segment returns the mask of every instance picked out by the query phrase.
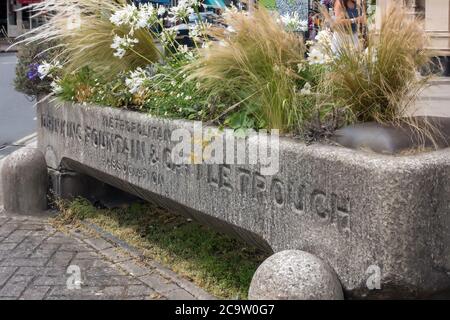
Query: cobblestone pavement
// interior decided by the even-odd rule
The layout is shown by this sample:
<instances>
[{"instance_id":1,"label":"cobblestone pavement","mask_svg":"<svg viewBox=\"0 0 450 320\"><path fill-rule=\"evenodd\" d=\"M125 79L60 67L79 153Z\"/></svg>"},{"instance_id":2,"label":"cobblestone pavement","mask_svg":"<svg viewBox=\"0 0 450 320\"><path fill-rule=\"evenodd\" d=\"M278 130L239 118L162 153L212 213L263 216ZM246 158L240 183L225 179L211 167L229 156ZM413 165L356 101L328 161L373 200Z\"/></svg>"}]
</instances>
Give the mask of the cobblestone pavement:
<instances>
[{"instance_id":1,"label":"cobblestone pavement","mask_svg":"<svg viewBox=\"0 0 450 320\"><path fill-rule=\"evenodd\" d=\"M33 299L37 300L66 299L209 299L213 297L168 269L154 262L141 262L137 253L124 247L97 233L75 230L64 232L58 231L49 224L48 218L15 216L0 211L0 299Z\"/></svg>"}]
</instances>

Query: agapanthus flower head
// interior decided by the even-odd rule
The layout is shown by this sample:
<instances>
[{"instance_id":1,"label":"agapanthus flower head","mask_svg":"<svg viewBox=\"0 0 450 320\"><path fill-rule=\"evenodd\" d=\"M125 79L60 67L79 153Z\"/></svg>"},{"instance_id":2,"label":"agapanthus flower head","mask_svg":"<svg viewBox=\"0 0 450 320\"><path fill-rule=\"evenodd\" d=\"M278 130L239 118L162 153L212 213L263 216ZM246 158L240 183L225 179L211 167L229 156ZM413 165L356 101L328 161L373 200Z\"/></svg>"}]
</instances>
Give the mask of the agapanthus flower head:
<instances>
[{"instance_id":1,"label":"agapanthus flower head","mask_svg":"<svg viewBox=\"0 0 450 320\"><path fill-rule=\"evenodd\" d=\"M128 4L122 9L116 11L110 18L110 22L117 26L130 25L134 24L137 19L138 13L138 8L133 4Z\"/></svg>"},{"instance_id":2,"label":"agapanthus flower head","mask_svg":"<svg viewBox=\"0 0 450 320\"><path fill-rule=\"evenodd\" d=\"M140 91L143 87L145 83L149 78L149 72L145 70L140 67L139 67L133 71L130 72L128 77L125 81L125 83L128 88L130 93L134 94Z\"/></svg>"},{"instance_id":3,"label":"agapanthus flower head","mask_svg":"<svg viewBox=\"0 0 450 320\"><path fill-rule=\"evenodd\" d=\"M179 45L177 50L179 51L177 52L184 54L188 53L189 49L188 49L187 45Z\"/></svg>"},{"instance_id":4,"label":"agapanthus flower head","mask_svg":"<svg viewBox=\"0 0 450 320\"><path fill-rule=\"evenodd\" d=\"M292 13L288 12L285 14L280 16L281 23L283 24L286 30L287 31L294 32L298 32L302 31L303 32L308 30L308 22L309 21L300 19L298 12L294 12Z\"/></svg>"},{"instance_id":5,"label":"agapanthus flower head","mask_svg":"<svg viewBox=\"0 0 450 320\"><path fill-rule=\"evenodd\" d=\"M115 35L113 39L113 43L112 43L110 48L115 49L114 56L118 57L119 59L123 58L126 53L126 51L134 47L135 44L139 42L139 40L135 38L132 38L127 35L123 37L121 37L117 35Z\"/></svg>"},{"instance_id":6,"label":"agapanthus flower head","mask_svg":"<svg viewBox=\"0 0 450 320\"><path fill-rule=\"evenodd\" d=\"M158 10L151 4L146 3L144 4L140 4L138 8L133 4L126 5L125 7L117 11L110 17L110 21L116 26L130 26L130 35L133 35L135 30L148 27L156 23L158 20L159 8Z\"/></svg>"},{"instance_id":7,"label":"agapanthus flower head","mask_svg":"<svg viewBox=\"0 0 450 320\"><path fill-rule=\"evenodd\" d=\"M52 73L54 73L57 69L61 69L62 67L58 60L53 63L51 63L44 61L42 61L41 64L38 65L37 70L38 75L41 80L42 80L47 77L52 77Z\"/></svg>"},{"instance_id":8,"label":"agapanthus flower head","mask_svg":"<svg viewBox=\"0 0 450 320\"><path fill-rule=\"evenodd\" d=\"M165 46L169 45L174 42L175 38L177 34L177 30L174 28L167 28L163 30L160 35L160 39L163 45Z\"/></svg>"},{"instance_id":9,"label":"agapanthus flower head","mask_svg":"<svg viewBox=\"0 0 450 320\"><path fill-rule=\"evenodd\" d=\"M193 3L197 3L193 0L180 0L177 6L171 7L169 10L171 16L170 19L173 22L180 21L178 20L183 20L189 17L189 15L193 14L195 11L193 7Z\"/></svg>"},{"instance_id":10,"label":"agapanthus flower head","mask_svg":"<svg viewBox=\"0 0 450 320\"><path fill-rule=\"evenodd\" d=\"M52 81L50 85L51 86L51 90L53 94L58 94L62 92L63 90L63 89L60 84L60 79L56 79Z\"/></svg>"},{"instance_id":11,"label":"agapanthus flower head","mask_svg":"<svg viewBox=\"0 0 450 320\"><path fill-rule=\"evenodd\" d=\"M319 31L315 38L315 39L317 42L317 44L325 48L331 48L332 43L332 39L333 35L332 35L331 31L325 29L320 31Z\"/></svg>"},{"instance_id":12,"label":"agapanthus flower head","mask_svg":"<svg viewBox=\"0 0 450 320\"><path fill-rule=\"evenodd\" d=\"M166 7L162 5L158 5L157 10L157 14L160 16L164 15L167 11Z\"/></svg>"},{"instance_id":13,"label":"agapanthus flower head","mask_svg":"<svg viewBox=\"0 0 450 320\"><path fill-rule=\"evenodd\" d=\"M134 26L135 29L143 28L151 26L157 22L158 20L158 10L151 4L142 4L139 6L137 18L136 22Z\"/></svg>"}]
</instances>

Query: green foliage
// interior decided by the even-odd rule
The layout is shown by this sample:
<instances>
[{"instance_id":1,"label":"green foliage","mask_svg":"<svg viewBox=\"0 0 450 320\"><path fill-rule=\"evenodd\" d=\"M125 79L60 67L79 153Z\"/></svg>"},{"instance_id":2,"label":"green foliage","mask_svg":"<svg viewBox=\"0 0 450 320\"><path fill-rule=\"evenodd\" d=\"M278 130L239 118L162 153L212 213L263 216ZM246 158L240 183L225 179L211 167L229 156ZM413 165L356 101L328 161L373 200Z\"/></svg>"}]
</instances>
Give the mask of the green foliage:
<instances>
[{"instance_id":1,"label":"green foliage","mask_svg":"<svg viewBox=\"0 0 450 320\"><path fill-rule=\"evenodd\" d=\"M115 50L111 46L115 34L122 37L130 32L129 26L115 26L110 20L111 15L117 10L122 9L127 4L127 0L103 0L100 5L97 0L54 0L37 3L34 8L37 13L43 12L50 20L36 29L22 41L27 44L38 43L52 44L56 41L61 52L58 58L65 66L66 71L73 72L83 67L88 66L97 73L106 78L113 79L121 73L126 71L145 66L160 59L160 54L157 48L151 31L145 27L135 31L133 37L139 41L132 50L128 50L121 59L113 55Z\"/></svg>"},{"instance_id":2,"label":"green foliage","mask_svg":"<svg viewBox=\"0 0 450 320\"><path fill-rule=\"evenodd\" d=\"M198 89L196 82L188 79L183 67L191 61L188 57L178 57L178 59L169 59L166 64L159 63L153 65L154 74L151 78L146 87L146 102L144 103L145 109L149 111L152 115L199 120L206 119L209 115L207 108L206 98Z\"/></svg>"},{"instance_id":3,"label":"green foliage","mask_svg":"<svg viewBox=\"0 0 450 320\"><path fill-rule=\"evenodd\" d=\"M124 107L133 104L132 100L132 96L128 91L124 83L125 73L120 73L114 80L106 79L88 67L84 67L78 70L68 73L61 78L58 83L60 88L56 94L61 99L65 101L71 101L79 103L91 103L116 107Z\"/></svg>"}]
</instances>

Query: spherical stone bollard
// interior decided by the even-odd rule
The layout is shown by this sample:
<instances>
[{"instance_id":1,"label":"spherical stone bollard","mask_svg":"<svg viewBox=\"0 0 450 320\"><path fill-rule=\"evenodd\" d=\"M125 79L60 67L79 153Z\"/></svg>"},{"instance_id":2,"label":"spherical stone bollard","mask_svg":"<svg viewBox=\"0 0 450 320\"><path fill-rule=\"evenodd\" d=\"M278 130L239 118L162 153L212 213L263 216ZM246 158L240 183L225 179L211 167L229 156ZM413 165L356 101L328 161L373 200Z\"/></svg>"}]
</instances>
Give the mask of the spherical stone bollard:
<instances>
[{"instance_id":1,"label":"spherical stone bollard","mask_svg":"<svg viewBox=\"0 0 450 320\"><path fill-rule=\"evenodd\" d=\"M298 250L285 250L272 255L261 264L253 276L249 290L248 298L254 300L340 300L344 299L341 285L333 269L323 261L317 257L309 253Z\"/></svg>"},{"instance_id":2,"label":"spherical stone bollard","mask_svg":"<svg viewBox=\"0 0 450 320\"><path fill-rule=\"evenodd\" d=\"M43 153L36 149L24 147L16 151L11 154L4 160L0 175L2 185L3 201L4 209L8 212L15 213L30 214L43 211L47 209L47 199L48 177L46 162Z\"/></svg>"}]
</instances>

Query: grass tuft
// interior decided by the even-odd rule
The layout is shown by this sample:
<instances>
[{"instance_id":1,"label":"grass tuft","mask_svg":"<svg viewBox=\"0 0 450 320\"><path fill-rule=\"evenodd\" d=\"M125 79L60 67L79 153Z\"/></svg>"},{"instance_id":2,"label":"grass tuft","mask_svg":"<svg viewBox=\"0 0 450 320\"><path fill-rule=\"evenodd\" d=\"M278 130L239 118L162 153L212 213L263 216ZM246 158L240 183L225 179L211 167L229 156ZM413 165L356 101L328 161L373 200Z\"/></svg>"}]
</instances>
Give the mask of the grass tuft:
<instances>
[{"instance_id":1,"label":"grass tuft","mask_svg":"<svg viewBox=\"0 0 450 320\"><path fill-rule=\"evenodd\" d=\"M85 66L89 66L98 73L112 78L120 72L146 66L151 62L159 61L160 55L150 31L146 29L135 30L134 38L138 39L139 43L135 45L134 50L128 50L125 56L121 59L113 55L114 51L111 47L114 34L121 36L128 34L128 29L124 27L116 27L109 20L112 13L126 5L127 1L123 0L105 0L100 3L95 0L46 0L32 6L36 15L45 14L51 17L45 24L25 34L20 42L29 43L44 43L55 42L61 53L57 58L64 62L66 71L71 72Z\"/></svg>"},{"instance_id":2,"label":"grass tuft","mask_svg":"<svg viewBox=\"0 0 450 320\"><path fill-rule=\"evenodd\" d=\"M218 28L212 30L211 35L219 41L212 42L210 46L200 50L200 58L187 67L192 74L191 78L197 80L203 90L226 106L223 114L230 114L240 109L258 120L258 127L278 129L285 132L302 122L304 117L303 110L298 107L298 94L296 90L296 84L300 77L295 71L304 60L305 48L301 37L285 31L283 27L272 14L262 7L249 14L242 12L230 12L225 15L225 23L230 27L226 30Z\"/></svg>"}]
</instances>

